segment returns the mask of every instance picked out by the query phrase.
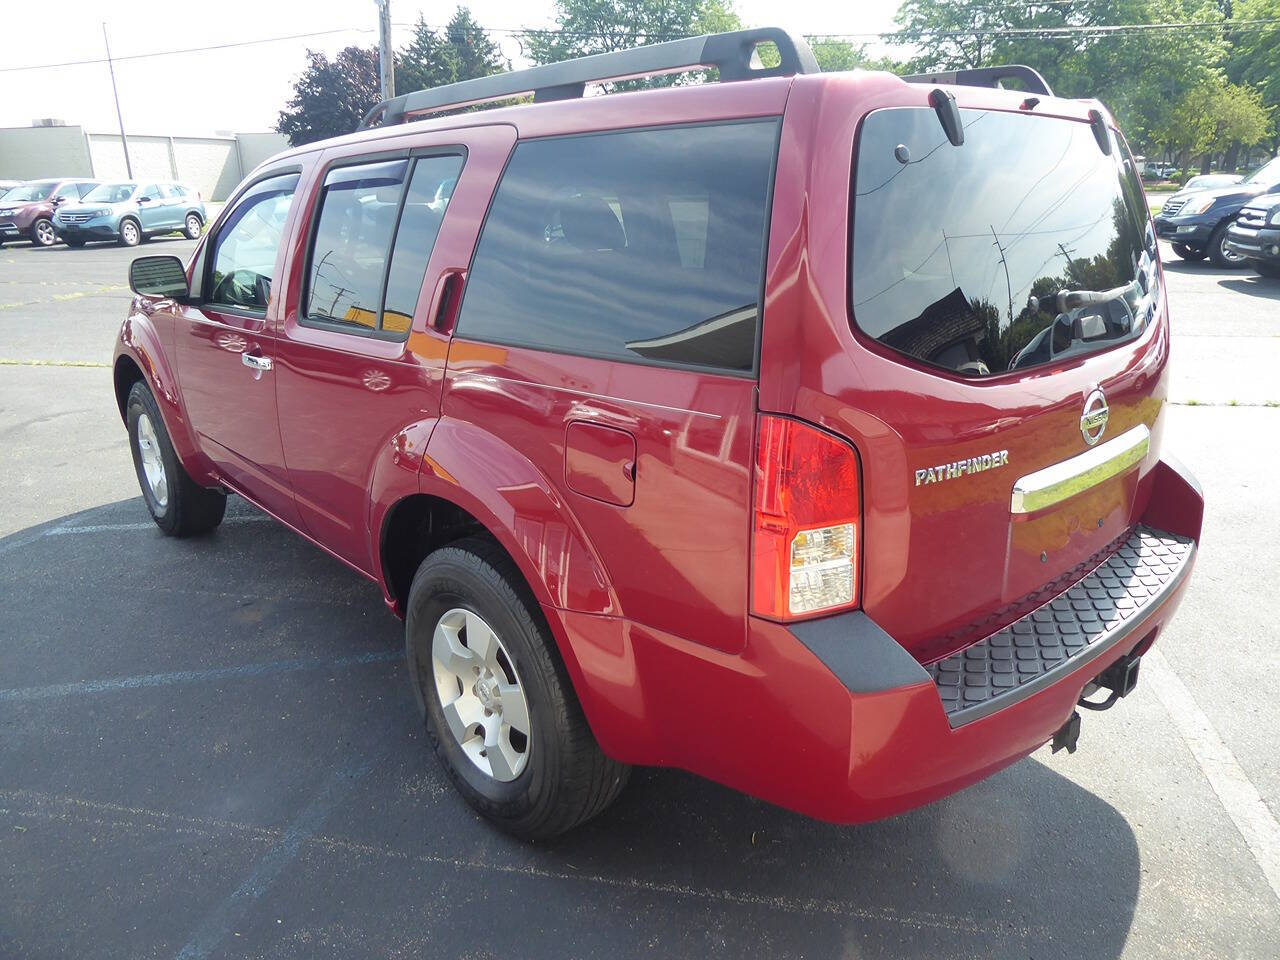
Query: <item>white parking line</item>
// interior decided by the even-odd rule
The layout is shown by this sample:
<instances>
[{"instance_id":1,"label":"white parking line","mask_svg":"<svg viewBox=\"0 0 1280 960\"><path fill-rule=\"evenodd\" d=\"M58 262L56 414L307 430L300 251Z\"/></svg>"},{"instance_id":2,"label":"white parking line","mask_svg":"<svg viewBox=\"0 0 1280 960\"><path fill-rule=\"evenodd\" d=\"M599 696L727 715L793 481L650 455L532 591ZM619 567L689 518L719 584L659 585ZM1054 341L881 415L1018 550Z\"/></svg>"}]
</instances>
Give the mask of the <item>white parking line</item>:
<instances>
[{"instance_id":1,"label":"white parking line","mask_svg":"<svg viewBox=\"0 0 1280 960\"><path fill-rule=\"evenodd\" d=\"M1143 658L1143 673L1174 722L1178 732L1245 841L1276 897L1280 900L1280 825L1230 750L1222 740L1185 685L1169 665L1158 649L1152 649Z\"/></svg>"}]
</instances>

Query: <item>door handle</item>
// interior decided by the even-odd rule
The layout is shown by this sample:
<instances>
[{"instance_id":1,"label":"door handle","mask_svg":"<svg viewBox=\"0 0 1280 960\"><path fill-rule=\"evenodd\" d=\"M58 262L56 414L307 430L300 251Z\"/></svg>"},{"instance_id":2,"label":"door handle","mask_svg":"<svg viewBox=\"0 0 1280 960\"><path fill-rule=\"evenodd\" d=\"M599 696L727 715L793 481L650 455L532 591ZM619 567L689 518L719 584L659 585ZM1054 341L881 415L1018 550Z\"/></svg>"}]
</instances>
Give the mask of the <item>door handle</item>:
<instances>
[{"instance_id":1,"label":"door handle","mask_svg":"<svg viewBox=\"0 0 1280 960\"><path fill-rule=\"evenodd\" d=\"M241 356L243 365L258 371L271 371L273 364L272 359L267 357L242 353Z\"/></svg>"}]
</instances>

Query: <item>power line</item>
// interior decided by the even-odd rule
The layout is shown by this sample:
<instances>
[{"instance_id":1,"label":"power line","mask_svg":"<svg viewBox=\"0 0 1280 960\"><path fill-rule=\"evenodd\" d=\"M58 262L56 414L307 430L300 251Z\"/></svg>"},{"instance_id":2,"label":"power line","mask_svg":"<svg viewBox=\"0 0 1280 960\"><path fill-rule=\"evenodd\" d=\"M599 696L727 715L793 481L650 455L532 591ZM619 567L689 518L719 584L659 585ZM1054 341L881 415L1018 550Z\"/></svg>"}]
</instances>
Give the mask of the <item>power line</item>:
<instances>
[{"instance_id":1,"label":"power line","mask_svg":"<svg viewBox=\"0 0 1280 960\"><path fill-rule=\"evenodd\" d=\"M359 28L349 27L329 30L240 41L188 48L167 50L113 57L113 62L129 61L257 45L290 40L303 39L345 33L368 33L375 32L370 28ZM45 64L38 64L0 68L0 73L35 70L107 63L106 57L85 59Z\"/></svg>"},{"instance_id":2,"label":"power line","mask_svg":"<svg viewBox=\"0 0 1280 960\"><path fill-rule=\"evenodd\" d=\"M812 42L854 41L875 42L885 45L909 46L936 40L979 38L1023 39L1115 36L1175 30L1209 30L1227 32L1258 32L1280 27L1280 18L1242 20L1165 22L1144 24L1099 25L1071 25L1048 27L983 28L911 32L901 30L885 32L804 34ZM116 63L252 46L285 41L353 33L367 34L375 31L371 28L348 27L326 30L113 57ZM508 35L513 37L544 36L574 39L616 39L627 32L624 27L615 33L597 31L574 31L555 28L527 28L479 27L478 33ZM78 60L0 68L0 73L30 71L107 63L106 58L87 58ZM665 34L647 33L642 35L646 43L686 38L687 34L677 33ZM1031 5L1041 6L1058 0L1031 0ZM447 25L428 25L429 30L444 30ZM414 28L418 24L396 23L395 27ZM1076 3L1080 0L1060 0L1065 3Z\"/></svg>"}]
</instances>

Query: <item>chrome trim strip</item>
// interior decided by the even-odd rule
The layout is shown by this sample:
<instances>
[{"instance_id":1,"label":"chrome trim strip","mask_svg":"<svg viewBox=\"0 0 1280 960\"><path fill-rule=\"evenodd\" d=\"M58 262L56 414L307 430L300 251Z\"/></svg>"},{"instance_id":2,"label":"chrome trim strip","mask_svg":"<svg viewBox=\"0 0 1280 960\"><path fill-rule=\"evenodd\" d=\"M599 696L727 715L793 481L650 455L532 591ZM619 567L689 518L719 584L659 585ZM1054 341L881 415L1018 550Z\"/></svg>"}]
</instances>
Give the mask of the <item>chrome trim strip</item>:
<instances>
[{"instance_id":1,"label":"chrome trim strip","mask_svg":"<svg viewBox=\"0 0 1280 960\"><path fill-rule=\"evenodd\" d=\"M1150 447L1150 434L1146 425L1139 425L1122 434L1081 454L1022 477L1014 483L1010 508L1012 514L1028 514L1053 506L1125 472L1146 457Z\"/></svg>"}]
</instances>

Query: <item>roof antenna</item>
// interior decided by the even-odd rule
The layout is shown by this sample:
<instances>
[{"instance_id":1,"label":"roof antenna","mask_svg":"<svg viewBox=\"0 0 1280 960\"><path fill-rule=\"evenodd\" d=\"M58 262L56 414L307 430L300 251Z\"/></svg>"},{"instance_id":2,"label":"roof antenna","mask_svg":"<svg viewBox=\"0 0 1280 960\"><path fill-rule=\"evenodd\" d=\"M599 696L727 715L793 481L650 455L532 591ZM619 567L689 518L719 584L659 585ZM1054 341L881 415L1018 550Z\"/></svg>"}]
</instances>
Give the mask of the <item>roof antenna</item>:
<instances>
[{"instance_id":1,"label":"roof antenna","mask_svg":"<svg viewBox=\"0 0 1280 960\"><path fill-rule=\"evenodd\" d=\"M955 146L961 146L964 142L964 129L956 100L953 94L940 88L935 88L929 95L929 101L936 113L950 143Z\"/></svg>"},{"instance_id":2,"label":"roof antenna","mask_svg":"<svg viewBox=\"0 0 1280 960\"><path fill-rule=\"evenodd\" d=\"M1090 123L1094 137L1104 155L1110 156L1112 151L1111 141L1108 132L1106 122L1099 110L1093 109L1088 114Z\"/></svg>"}]
</instances>

